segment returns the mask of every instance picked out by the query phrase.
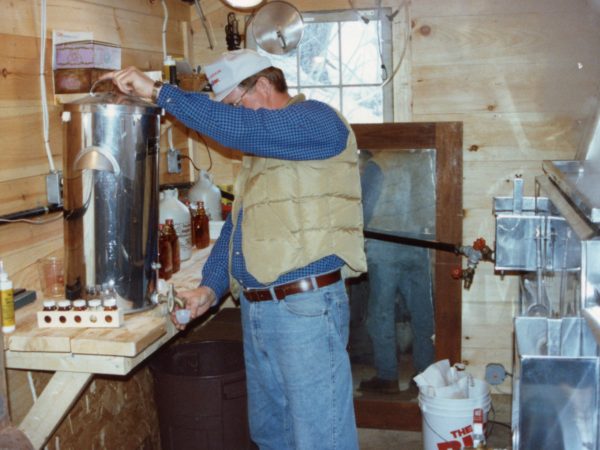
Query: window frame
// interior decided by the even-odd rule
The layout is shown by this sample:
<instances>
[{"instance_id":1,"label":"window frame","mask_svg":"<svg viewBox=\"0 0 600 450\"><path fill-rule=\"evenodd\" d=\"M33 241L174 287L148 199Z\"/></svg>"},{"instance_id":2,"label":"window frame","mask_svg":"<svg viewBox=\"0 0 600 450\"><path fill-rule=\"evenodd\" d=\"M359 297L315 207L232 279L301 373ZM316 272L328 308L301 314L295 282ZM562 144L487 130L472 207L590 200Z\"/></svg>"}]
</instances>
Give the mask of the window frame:
<instances>
[{"instance_id":1,"label":"window frame","mask_svg":"<svg viewBox=\"0 0 600 450\"><path fill-rule=\"evenodd\" d=\"M393 72L392 22L386 19L386 15L391 14L391 8L383 8L318 11L306 11L301 13L304 23L323 23L330 22L337 23L338 28L341 32L341 22L362 22L364 17L370 21L377 20L381 21L379 38L380 52L380 59L384 58L382 62L386 69L388 78L378 83L343 83L341 75L335 83L325 85L301 84L299 53L297 49L293 51L296 59L296 77L298 84L292 85L288 82L289 89L300 92L304 89L336 88L340 95L340 105L331 105L335 107L341 106L341 112L344 113L344 98L343 93L345 88L382 87L382 114L380 123L393 122L394 115L393 106L393 83L391 79ZM251 31L251 21L246 36L246 47L257 50L258 46ZM339 68L343 68L341 47L342 33L338 32Z\"/></svg>"}]
</instances>

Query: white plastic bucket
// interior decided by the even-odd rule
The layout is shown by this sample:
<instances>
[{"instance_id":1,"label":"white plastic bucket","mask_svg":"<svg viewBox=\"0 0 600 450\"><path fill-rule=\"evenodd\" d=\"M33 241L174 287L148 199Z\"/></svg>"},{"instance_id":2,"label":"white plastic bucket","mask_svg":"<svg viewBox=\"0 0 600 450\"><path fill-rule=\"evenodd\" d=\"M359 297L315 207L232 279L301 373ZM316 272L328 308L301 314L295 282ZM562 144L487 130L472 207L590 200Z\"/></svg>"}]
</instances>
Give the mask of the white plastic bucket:
<instances>
[{"instance_id":1,"label":"white plastic bucket","mask_svg":"<svg viewBox=\"0 0 600 450\"><path fill-rule=\"evenodd\" d=\"M418 398L423 420L422 424L423 450L459 450L464 447L473 445L473 418L474 410L478 408L483 409L483 424L485 430L488 416L491 406L491 400L489 386L485 381L474 379L474 386L469 389L469 398L453 398L433 397L420 392Z\"/></svg>"}]
</instances>

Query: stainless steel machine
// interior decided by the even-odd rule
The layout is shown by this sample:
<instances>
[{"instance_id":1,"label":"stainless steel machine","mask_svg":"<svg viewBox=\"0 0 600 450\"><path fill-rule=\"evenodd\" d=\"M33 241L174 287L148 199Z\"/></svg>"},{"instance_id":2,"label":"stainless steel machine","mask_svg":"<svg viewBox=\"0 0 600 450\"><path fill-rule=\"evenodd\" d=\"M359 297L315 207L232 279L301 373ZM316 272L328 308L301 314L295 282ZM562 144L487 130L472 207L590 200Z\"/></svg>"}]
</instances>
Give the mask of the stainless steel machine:
<instances>
[{"instance_id":1,"label":"stainless steel machine","mask_svg":"<svg viewBox=\"0 0 600 450\"><path fill-rule=\"evenodd\" d=\"M157 259L158 193L159 186L158 175L160 125L161 108L133 97L111 92L93 95L66 105L63 119L67 124L66 152L63 157L64 191L65 280L67 298L96 298L106 294L117 297L118 303L126 312L138 311L150 306L156 283L156 272L153 267Z\"/></svg>"},{"instance_id":2,"label":"stainless steel machine","mask_svg":"<svg viewBox=\"0 0 600 450\"><path fill-rule=\"evenodd\" d=\"M600 336L600 235L600 162L589 160L573 161L544 161L543 168L545 174L536 178L535 197L524 197L522 179L515 179L513 197L494 198L496 221L496 270L520 276L519 313L515 320L515 360L513 384L513 449L598 449L600 364L596 336Z\"/></svg>"}]
</instances>

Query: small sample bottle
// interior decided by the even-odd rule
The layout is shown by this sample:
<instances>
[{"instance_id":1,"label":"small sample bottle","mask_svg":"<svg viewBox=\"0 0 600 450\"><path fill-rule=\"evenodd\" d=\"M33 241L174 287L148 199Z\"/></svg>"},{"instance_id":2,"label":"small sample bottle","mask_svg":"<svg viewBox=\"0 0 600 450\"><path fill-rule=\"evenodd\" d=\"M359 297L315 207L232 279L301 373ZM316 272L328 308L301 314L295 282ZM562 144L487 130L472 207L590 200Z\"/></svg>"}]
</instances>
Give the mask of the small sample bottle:
<instances>
[{"instance_id":1,"label":"small sample bottle","mask_svg":"<svg viewBox=\"0 0 600 450\"><path fill-rule=\"evenodd\" d=\"M58 302L58 306L57 310L60 311L69 311L73 308L72 307L71 301L67 300L62 300Z\"/></svg>"},{"instance_id":2,"label":"small sample bottle","mask_svg":"<svg viewBox=\"0 0 600 450\"><path fill-rule=\"evenodd\" d=\"M73 310L76 311L84 311L88 309L87 303L84 299L73 300Z\"/></svg>"},{"instance_id":3,"label":"small sample bottle","mask_svg":"<svg viewBox=\"0 0 600 450\"><path fill-rule=\"evenodd\" d=\"M159 234L158 247L160 268L159 269L159 278L166 280L168 280L171 278L173 271L173 254L169 236L167 235L163 224L159 224Z\"/></svg>"},{"instance_id":4,"label":"small sample bottle","mask_svg":"<svg viewBox=\"0 0 600 450\"><path fill-rule=\"evenodd\" d=\"M43 311L49 312L50 311L55 311L57 310L57 306L55 301L53 300L47 300L43 301ZM51 323L53 318L49 315L45 315L43 320L47 323Z\"/></svg>"},{"instance_id":5,"label":"small sample bottle","mask_svg":"<svg viewBox=\"0 0 600 450\"><path fill-rule=\"evenodd\" d=\"M103 307L104 311L115 311L118 309L117 304L117 300L114 298L110 298L103 301Z\"/></svg>"},{"instance_id":6,"label":"small sample bottle","mask_svg":"<svg viewBox=\"0 0 600 450\"><path fill-rule=\"evenodd\" d=\"M44 301L43 302L43 311L56 311L57 309L56 301L52 300L46 300Z\"/></svg>"},{"instance_id":7,"label":"small sample bottle","mask_svg":"<svg viewBox=\"0 0 600 450\"><path fill-rule=\"evenodd\" d=\"M172 272L173 274L177 273L180 269L181 260L179 239L177 234L175 230L173 219L167 219L164 228L165 234L166 234L171 245L172 253Z\"/></svg>"},{"instance_id":8,"label":"small sample bottle","mask_svg":"<svg viewBox=\"0 0 600 450\"><path fill-rule=\"evenodd\" d=\"M71 310L72 306L71 301L67 300L61 300L58 302L58 306L57 310L60 312L66 312ZM67 321L67 317L64 315L60 315L59 318L59 322L63 323L64 325Z\"/></svg>"},{"instance_id":9,"label":"small sample bottle","mask_svg":"<svg viewBox=\"0 0 600 450\"><path fill-rule=\"evenodd\" d=\"M88 301L88 309L91 311L98 311L103 310L102 303L103 302L99 299L92 299Z\"/></svg>"}]
</instances>

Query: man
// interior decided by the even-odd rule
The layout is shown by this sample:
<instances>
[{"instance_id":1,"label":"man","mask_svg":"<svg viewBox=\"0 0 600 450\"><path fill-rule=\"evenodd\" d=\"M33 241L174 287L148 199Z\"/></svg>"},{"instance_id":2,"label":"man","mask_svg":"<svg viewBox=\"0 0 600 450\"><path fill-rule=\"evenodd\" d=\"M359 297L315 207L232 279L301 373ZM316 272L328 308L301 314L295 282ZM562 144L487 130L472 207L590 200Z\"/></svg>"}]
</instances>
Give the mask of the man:
<instances>
[{"instance_id":1,"label":"man","mask_svg":"<svg viewBox=\"0 0 600 450\"><path fill-rule=\"evenodd\" d=\"M398 374L396 313L399 297L409 314L413 338L412 349L413 368L417 374L423 371L434 361L434 347L432 339L434 328L432 285L429 250L396 243L367 238L366 246L369 275L369 295L367 317L367 328L373 347L373 360L376 371L375 377L360 382L359 390L389 394L399 393ZM383 151L375 153L364 163L361 180L363 193L365 227L370 230L422 239L433 239L435 227L435 198L434 163L431 152L399 152Z\"/></svg>"},{"instance_id":2,"label":"man","mask_svg":"<svg viewBox=\"0 0 600 450\"><path fill-rule=\"evenodd\" d=\"M152 99L181 122L226 146L243 152L242 166L234 187L235 200L233 208L203 270L201 287L181 294L193 318L200 316L230 289L241 303L251 438L263 449L357 449L357 436L353 409L351 372L346 347L348 336L349 308L343 278L367 270L363 246L361 200L355 137L346 121L332 108L320 102L307 100L301 95L290 97L282 70L272 67L269 59L250 50L238 50L224 54L205 69L217 102L201 94L184 92L173 86L156 84L136 69L130 68L109 75L122 91Z\"/></svg>"}]
</instances>

